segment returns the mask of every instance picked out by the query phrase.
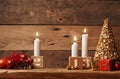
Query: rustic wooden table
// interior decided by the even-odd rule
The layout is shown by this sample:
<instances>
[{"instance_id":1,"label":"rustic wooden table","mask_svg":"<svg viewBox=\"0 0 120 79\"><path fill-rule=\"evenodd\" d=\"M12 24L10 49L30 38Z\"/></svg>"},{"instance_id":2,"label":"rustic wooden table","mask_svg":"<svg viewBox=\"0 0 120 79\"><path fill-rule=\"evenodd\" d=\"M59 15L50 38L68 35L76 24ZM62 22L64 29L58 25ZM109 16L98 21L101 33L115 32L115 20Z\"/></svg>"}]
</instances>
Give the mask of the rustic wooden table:
<instances>
[{"instance_id":1,"label":"rustic wooden table","mask_svg":"<svg viewBox=\"0 0 120 79\"><path fill-rule=\"evenodd\" d=\"M68 70L61 68L48 68L50 69L44 68L46 69L38 69L22 70L11 70L7 69L9 70L1 69L0 72L0 79L120 79L120 71L100 71L84 70Z\"/></svg>"}]
</instances>

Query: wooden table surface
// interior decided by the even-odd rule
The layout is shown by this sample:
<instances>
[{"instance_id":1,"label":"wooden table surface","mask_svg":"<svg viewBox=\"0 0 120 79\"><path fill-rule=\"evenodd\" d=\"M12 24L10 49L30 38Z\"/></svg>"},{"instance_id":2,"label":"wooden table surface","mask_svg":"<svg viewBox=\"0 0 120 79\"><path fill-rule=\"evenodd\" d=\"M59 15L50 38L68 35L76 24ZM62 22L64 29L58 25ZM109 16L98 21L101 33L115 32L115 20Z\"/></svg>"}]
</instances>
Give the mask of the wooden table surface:
<instances>
[{"instance_id":1,"label":"wooden table surface","mask_svg":"<svg viewBox=\"0 0 120 79\"><path fill-rule=\"evenodd\" d=\"M22 70L10 70L8 69L4 70L6 69L1 69L0 72L0 79L120 79L120 71L100 71L84 70L67 70L63 68L48 68L50 69L44 68L46 69L38 69Z\"/></svg>"}]
</instances>

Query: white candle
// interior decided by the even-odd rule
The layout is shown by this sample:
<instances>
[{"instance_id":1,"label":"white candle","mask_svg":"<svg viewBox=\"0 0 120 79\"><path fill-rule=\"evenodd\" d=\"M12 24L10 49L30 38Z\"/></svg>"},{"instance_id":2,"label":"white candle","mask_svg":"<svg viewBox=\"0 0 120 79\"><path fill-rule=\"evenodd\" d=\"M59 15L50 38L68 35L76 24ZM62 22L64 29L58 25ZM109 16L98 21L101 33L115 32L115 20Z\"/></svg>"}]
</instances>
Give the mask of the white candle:
<instances>
[{"instance_id":1,"label":"white candle","mask_svg":"<svg viewBox=\"0 0 120 79\"><path fill-rule=\"evenodd\" d=\"M88 34L86 32L86 28L84 28L84 34L82 34L82 57L87 57L88 55Z\"/></svg>"},{"instance_id":2,"label":"white candle","mask_svg":"<svg viewBox=\"0 0 120 79\"><path fill-rule=\"evenodd\" d=\"M71 53L72 57L77 57L78 55L78 46L77 41L77 37L74 37L74 41L72 45L72 48Z\"/></svg>"},{"instance_id":3,"label":"white candle","mask_svg":"<svg viewBox=\"0 0 120 79\"><path fill-rule=\"evenodd\" d=\"M39 37L39 33L37 31L36 33L36 37L34 41L34 56L39 56L40 54L40 39L37 37Z\"/></svg>"},{"instance_id":4,"label":"white candle","mask_svg":"<svg viewBox=\"0 0 120 79\"><path fill-rule=\"evenodd\" d=\"M74 67L78 67L78 60L76 58L74 61Z\"/></svg>"}]
</instances>

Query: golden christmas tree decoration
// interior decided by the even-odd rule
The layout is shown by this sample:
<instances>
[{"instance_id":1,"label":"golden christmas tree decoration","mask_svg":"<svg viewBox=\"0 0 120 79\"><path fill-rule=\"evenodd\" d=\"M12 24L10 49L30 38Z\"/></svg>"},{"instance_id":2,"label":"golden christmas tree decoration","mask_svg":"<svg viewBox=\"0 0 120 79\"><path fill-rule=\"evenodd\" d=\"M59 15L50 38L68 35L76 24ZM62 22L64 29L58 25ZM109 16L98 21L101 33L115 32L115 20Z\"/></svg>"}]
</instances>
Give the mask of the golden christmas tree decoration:
<instances>
[{"instance_id":1,"label":"golden christmas tree decoration","mask_svg":"<svg viewBox=\"0 0 120 79\"><path fill-rule=\"evenodd\" d=\"M119 54L117 53L117 49L115 43L114 37L112 31L112 30L109 24L109 20L107 17L104 21L103 27L100 35L98 43L96 49L95 53L94 60L95 65L97 65L100 60L103 59L111 59L114 60L112 59L118 60L119 58Z\"/></svg>"}]
</instances>

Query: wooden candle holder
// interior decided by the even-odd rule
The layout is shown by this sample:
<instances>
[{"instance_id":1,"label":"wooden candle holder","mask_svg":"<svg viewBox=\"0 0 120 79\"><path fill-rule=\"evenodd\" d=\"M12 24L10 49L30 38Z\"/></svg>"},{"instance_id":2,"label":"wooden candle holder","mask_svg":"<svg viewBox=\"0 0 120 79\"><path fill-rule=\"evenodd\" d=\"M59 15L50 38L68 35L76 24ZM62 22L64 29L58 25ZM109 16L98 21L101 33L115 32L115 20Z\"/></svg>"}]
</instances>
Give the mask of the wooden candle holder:
<instances>
[{"instance_id":1,"label":"wooden candle holder","mask_svg":"<svg viewBox=\"0 0 120 79\"><path fill-rule=\"evenodd\" d=\"M81 57L83 62L82 67L83 65L83 69L90 69L91 68L92 58L90 57Z\"/></svg>"},{"instance_id":2,"label":"wooden candle holder","mask_svg":"<svg viewBox=\"0 0 120 79\"><path fill-rule=\"evenodd\" d=\"M82 62L83 64L82 59L81 57L69 57L69 66L72 67L71 70L73 67L73 71L75 67L76 69L74 61L77 59L77 61L78 67L77 65L78 70L81 69L82 69Z\"/></svg>"},{"instance_id":3,"label":"wooden candle holder","mask_svg":"<svg viewBox=\"0 0 120 79\"><path fill-rule=\"evenodd\" d=\"M76 68L75 65L74 61L77 59L78 60L77 63L78 67L77 65L78 70L85 69L90 69L91 68L91 64L92 60L91 57L69 57L69 66L72 67L71 69L74 68ZM73 70L74 70L75 69L73 69Z\"/></svg>"},{"instance_id":4,"label":"wooden candle holder","mask_svg":"<svg viewBox=\"0 0 120 79\"><path fill-rule=\"evenodd\" d=\"M33 56L31 57L33 60L33 66L35 69L39 69L43 68L43 56Z\"/></svg>"}]
</instances>

